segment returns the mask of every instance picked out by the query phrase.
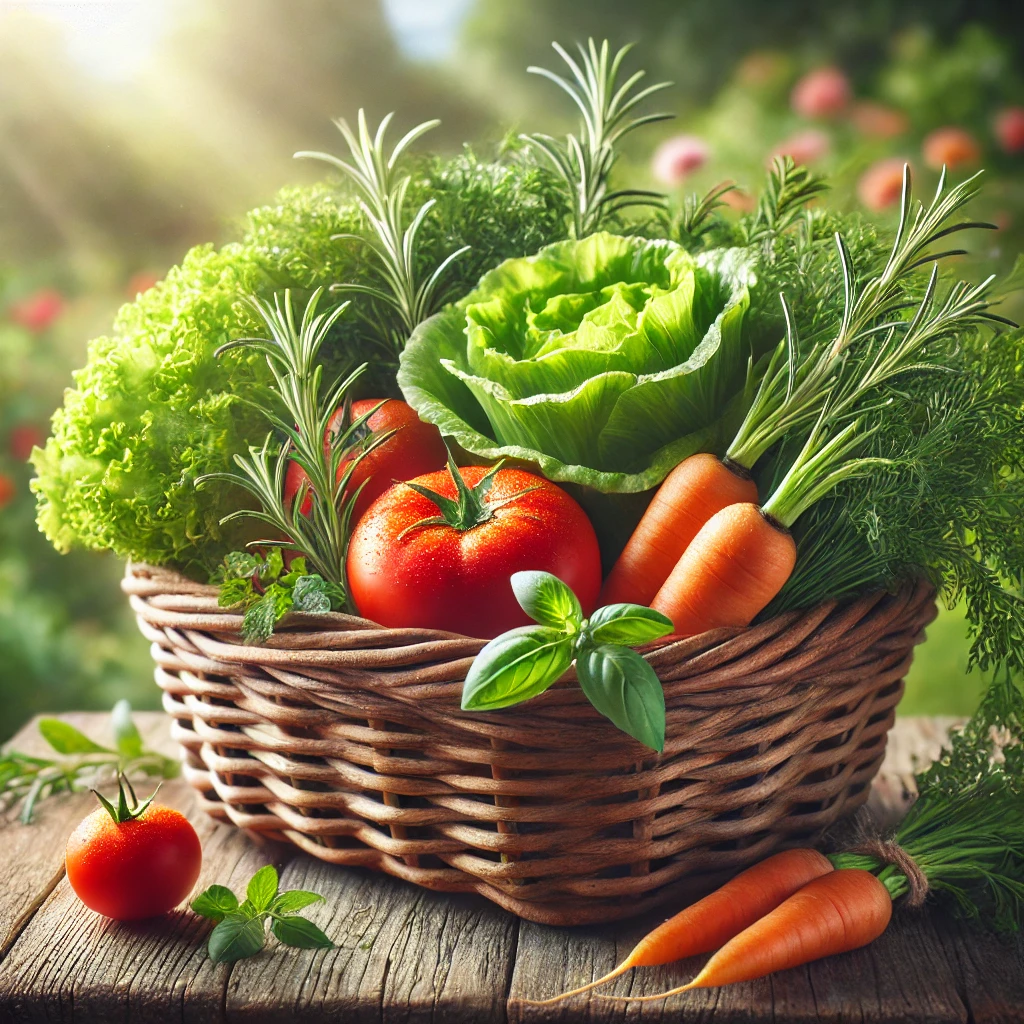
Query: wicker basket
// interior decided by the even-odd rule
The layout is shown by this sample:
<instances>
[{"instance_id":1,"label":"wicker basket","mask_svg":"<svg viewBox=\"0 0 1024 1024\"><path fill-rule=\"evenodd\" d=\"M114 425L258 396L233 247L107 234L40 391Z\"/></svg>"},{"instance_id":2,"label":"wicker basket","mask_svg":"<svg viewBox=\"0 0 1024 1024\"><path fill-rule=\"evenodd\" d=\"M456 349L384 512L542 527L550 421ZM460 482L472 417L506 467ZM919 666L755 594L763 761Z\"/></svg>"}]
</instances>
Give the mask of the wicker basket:
<instances>
[{"instance_id":1,"label":"wicker basket","mask_svg":"<svg viewBox=\"0 0 1024 1024\"><path fill-rule=\"evenodd\" d=\"M461 682L482 641L426 630L390 630L345 614L291 617L265 647L244 646L239 639L240 617L217 608L216 591L167 571L130 564L123 584L157 663L156 675L177 741L185 748L185 774L211 816L294 844L327 862L370 867L435 890L479 893L524 918L560 926L626 918L698 888L787 844L806 842L864 802L881 760L914 646L935 614L933 590L924 582L893 595L876 593L842 607L830 602L805 613L788 613L746 630L716 630L694 638L649 646L645 655L665 683L667 736L664 755L656 756L597 715L576 685L562 683L525 705L485 715L460 711Z\"/></svg>"}]
</instances>

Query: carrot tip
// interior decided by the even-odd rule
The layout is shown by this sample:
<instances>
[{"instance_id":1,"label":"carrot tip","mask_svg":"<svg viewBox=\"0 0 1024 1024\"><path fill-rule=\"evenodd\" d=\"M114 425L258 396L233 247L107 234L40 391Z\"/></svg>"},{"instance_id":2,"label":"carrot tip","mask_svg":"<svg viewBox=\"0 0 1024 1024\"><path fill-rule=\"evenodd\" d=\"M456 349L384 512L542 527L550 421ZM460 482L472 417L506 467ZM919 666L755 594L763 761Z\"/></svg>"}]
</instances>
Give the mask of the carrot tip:
<instances>
[{"instance_id":1,"label":"carrot tip","mask_svg":"<svg viewBox=\"0 0 1024 1024\"><path fill-rule=\"evenodd\" d=\"M598 994L596 998L616 1002L645 1002L661 1000L692 990L698 986L699 977L689 983L664 992L645 996L613 996Z\"/></svg>"},{"instance_id":2,"label":"carrot tip","mask_svg":"<svg viewBox=\"0 0 1024 1024\"><path fill-rule=\"evenodd\" d=\"M551 1005L573 996L582 994L619 977L634 966L628 962L622 964L611 972L585 985L543 1000L533 1000L525 999L521 1001L523 1005L536 1006L544 1006Z\"/></svg>"}]
</instances>

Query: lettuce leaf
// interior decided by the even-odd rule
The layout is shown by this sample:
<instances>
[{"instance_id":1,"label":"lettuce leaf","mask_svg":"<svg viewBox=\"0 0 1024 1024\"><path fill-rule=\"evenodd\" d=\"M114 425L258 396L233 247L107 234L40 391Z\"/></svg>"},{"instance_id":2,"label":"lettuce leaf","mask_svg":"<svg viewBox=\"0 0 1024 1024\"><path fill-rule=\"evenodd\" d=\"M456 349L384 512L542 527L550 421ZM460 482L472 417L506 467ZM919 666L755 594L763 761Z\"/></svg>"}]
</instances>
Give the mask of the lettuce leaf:
<instances>
[{"instance_id":1,"label":"lettuce leaf","mask_svg":"<svg viewBox=\"0 0 1024 1024\"><path fill-rule=\"evenodd\" d=\"M554 243L530 257L509 260L485 276L472 294L418 327L401 357L398 381L406 400L469 453L487 459L509 458L537 466L548 478L608 493L636 493L655 487L675 464L693 452L720 448L742 402L751 353L742 328L754 275L745 253L730 248L694 256L672 242L598 233L582 240Z\"/></svg>"}]
</instances>

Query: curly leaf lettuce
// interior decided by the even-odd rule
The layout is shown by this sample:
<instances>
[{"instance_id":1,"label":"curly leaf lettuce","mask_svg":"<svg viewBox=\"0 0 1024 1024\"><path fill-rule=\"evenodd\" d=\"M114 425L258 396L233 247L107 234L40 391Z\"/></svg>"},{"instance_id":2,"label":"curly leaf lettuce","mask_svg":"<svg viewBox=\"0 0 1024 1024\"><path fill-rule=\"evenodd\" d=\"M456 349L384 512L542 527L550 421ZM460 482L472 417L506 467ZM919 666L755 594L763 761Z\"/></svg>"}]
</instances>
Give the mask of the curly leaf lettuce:
<instances>
[{"instance_id":1,"label":"curly leaf lettuce","mask_svg":"<svg viewBox=\"0 0 1024 1024\"><path fill-rule=\"evenodd\" d=\"M729 408L743 394L751 354L742 329L754 276L742 251L725 249L695 256L673 243L599 233L582 240L554 243L531 257L510 259L483 277L478 288L458 304L419 325L401 358L398 380L405 397L424 419L434 423L468 452L489 459L505 457L534 463L549 479L582 485L605 493L633 493L653 488L677 462L693 452L719 446Z\"/></svg>"}]
</instances>

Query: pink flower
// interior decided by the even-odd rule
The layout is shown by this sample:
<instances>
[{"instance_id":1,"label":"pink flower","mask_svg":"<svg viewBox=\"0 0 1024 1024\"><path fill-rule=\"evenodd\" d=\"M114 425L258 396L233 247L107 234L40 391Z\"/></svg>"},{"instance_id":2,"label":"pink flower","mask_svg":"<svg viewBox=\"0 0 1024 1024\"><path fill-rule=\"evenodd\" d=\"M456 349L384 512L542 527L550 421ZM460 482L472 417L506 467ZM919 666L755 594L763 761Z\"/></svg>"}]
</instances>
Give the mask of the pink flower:
<instances>
[{"instance_id":1,"label":"pink flower","mask_svg":"<svg viewBox=\"0 0 1024 1024\"><path fill-rule=\"evenodd\" d=\"M685 179L689 174L703 166L709 156L709 148L703 140L695 136L687 135L680 135L667 140L659 146L654 155L652 163L652 173L658 181L668 186L675 186Z\"/></svg>"},{"instance_id":2,"label":"pink flower","mask_svg":"<svg viewBox=\"0 0 1024 1024\"><path fill-rule=\"evenodd\" d=\"M789 155L797 165L806 165L815 162L828 154L831 143L828 134L817 129L809 129L798 133L777 144L771 152L771 156Z\"/></svg>"},{"instance_id":3,"label":"pink flower","mask_svg":"<svg viewBox=\"0 0 1024 1024\"><path fill-rule=\"evenodd\" d=\"M874 138L885 139L896 137L907 131L909 124L907 116L903 112L874 102L864 101L855 103L851 111L851 118L855 126L863 135Z\"/></svg>"},{"instance_id":4,"label":"pink flower","mask_svg":"<svg viewBox=\"0 0 1024 1024\"><path fill-rule=\"evenodd\" d=\"M861 177L857 186L858 197L869 210L880 211L897 203L900 199L902 192L904 165L908 162L901 158L890 158L875 162Z\"/></svg>"},{"instance_id":5,"label":"pink flower","mask_svg":"<svg viewBox=\"0 0 1024 1024\"><path fill-rule=\"evenodd\" d=\"M980 148L974 137L964 129L954 126L946 126L930 133L923 142L923 155L926 165L935 170L939 170L944 166L950 170L977 164L981 156Z\"/></svg>"},{"instance_id":6,"label":"pink flower","mask_svg":"<svg viewBox=\"0 0 1024 1024\"><path fill-rule=\"evenodd\" d=\"M750 212L754 210L756 206L756 202L753 196L748 192L742 189L735 188L721 195L721 201L729 208L742 212Z\"/></svg>"},{"instance_id":7,"label":"pink flower","mask_svg":"<svg viewBox=\"0 0 1024 1024\"><path fill-rule=\"evenodd\" d=\"M833 66L827 66L810 71L797 81L791 95L791 104L794 110L802 116L810 118L828 118L840 114L846 109L851 97L851 89L848 80L841 70Z\"/></svg>"},{"instance_id":8,"label":"pink flower","mask_svg":"<svg viewBox=\"0 0 1024 1024\"><path fill-rule=\"evenodd\" d=\"M993 126L996 137L1002 149L1007 153L1016 153L1024 151L1024 107L1010 107L999 112L994 119Z\"/></svg>"},{"instance_id":9,"label":"pink flower","mask_svg":"<svg viewBox=\"0 0 1024 1024\"><path fill-rule=\"evenodd\" d=\"M62 295L54 289L43 289L10 306L9 313L11 320L34 333L40 333L48 328L63 312L65 305Z\"/></svg>"}]
</instances>

